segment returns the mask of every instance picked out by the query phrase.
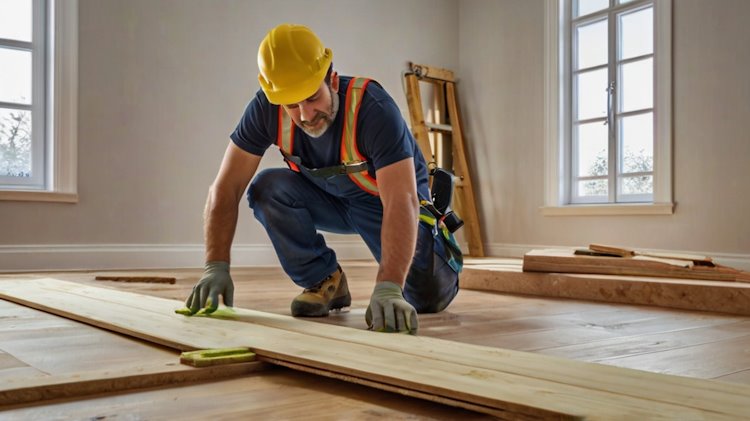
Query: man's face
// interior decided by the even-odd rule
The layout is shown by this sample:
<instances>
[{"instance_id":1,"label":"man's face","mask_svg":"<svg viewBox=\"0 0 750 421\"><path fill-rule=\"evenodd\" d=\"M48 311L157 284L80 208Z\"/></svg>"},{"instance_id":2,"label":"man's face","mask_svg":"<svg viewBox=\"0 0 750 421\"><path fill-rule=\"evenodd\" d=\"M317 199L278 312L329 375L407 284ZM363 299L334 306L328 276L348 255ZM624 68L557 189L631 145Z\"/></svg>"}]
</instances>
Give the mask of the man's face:
<instances>
[{"instance_id":1,"label":"man's face","mask_svg":"<svg viewBox=\"0 0 750 421\"><path fill-rule=\"evenodd\" d=\"M337 93L338 87L338 79L334 73L332 76L330 86L324 81L315 93L304 101L294 104L284 105L285 110L297 126L310 136L316 138L322 136L332 124L338 111L339 105L339 101Z\"/></svg>"}]
</instances>

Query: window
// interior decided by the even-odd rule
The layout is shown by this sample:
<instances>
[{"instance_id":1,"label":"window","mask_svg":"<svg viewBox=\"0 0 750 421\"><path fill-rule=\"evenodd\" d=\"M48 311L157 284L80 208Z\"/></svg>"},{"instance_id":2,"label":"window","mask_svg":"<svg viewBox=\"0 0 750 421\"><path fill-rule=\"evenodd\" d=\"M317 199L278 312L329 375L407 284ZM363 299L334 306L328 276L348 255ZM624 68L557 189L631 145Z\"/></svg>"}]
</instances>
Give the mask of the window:
<instances>
[{"instance_id":1,"label":"window","mask_svg":"<svg viewBox=\"0 0 750 421\"><path fill-rule=\"evenodd\" d=\"M547 65L547 207L589 204L667 204L671 214L671 0L553 0L548 3Z\"/></svg>"},{"instance_id":2,"label":"window","mask_svg":"<svg viewBox=\"0 0 750 421\"><path fill-rule=\"evenodd\" d=\"M77 2L73 0L1 0L0 5L0 200L33 200L76 201L76 184L75 170L76 158L75 130L77 75Z\"/></svg>"}]
</instances>

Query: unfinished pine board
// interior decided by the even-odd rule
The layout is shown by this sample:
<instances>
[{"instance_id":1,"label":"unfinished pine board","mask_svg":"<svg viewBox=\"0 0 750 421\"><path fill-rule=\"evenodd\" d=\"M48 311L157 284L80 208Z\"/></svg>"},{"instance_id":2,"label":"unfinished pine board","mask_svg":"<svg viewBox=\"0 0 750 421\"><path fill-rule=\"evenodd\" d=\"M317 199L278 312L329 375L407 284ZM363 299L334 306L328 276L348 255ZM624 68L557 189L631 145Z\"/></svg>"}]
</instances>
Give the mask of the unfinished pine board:
<instances>
[{"instance_id":1,"label":"unfinished pine board","mask_svg":"<svg viewBox=\"0 0 750 421\"><path fill-rule=\"evenodd\" d=\"M741 315L750 315L750 283L718 281L660 278L635 276L589 275L565 273L522 272L519 259L468 259L464 268L460 283L463 288L507 293L601 301L617 303L650 305L691 310L710 311Z\"/></svg>"},{"instance_id":2,"label":"unfinished pine board","mask_svg":"<svg viewBox=\"0 0 750 421\"><path fill-rule=\"evenodd\" d=\"M489 420L494 418L472 412L435 404L425 404L418 400L378 391L365 387L281 368L276 368L250 377L163 389L132 392L39 406L0 411L0 419L21 420L43 420L60 419L83 420L269 420L416 420Z\"/></svg>"},{"instance_id":3,"label":"unfinished pine board","mask_svg":"<svg viewBox=\"0 0 750 421\"><path fill-rule=\"evenodd\" d=\"M465 400L521 414L548 416L553 412L561 416L589 416L593 419L637 418L641 419L711 417L717 419L735 419L749 410L750 387L676 377L581 363L523 353L477 347L427 338L381 334L349 330L372 338L381 347L361 345L348 337L337 340L266 327L257 324L201 318L183 318L169 313L179 302L112 292L96 294L97 288L84 289L79 285L50 280L17 282L0 282L3 295L51 310L113 329L122 330L172 346L205 348L203 341L213 338L214 344L219 339L221 347L250 346L261 356L269 356L308 366L318 365L325 369L359 377L371 376L381 382L396 382L400 386ZM159 312L143 308L145 302L153 303L161 302ZM419 357L407 352L421 346L423 355ZM526 371L522 375L509 372L513 370ZM399 369L393 370L394 361L399 361ZM149 321L142 327L144 317ZM75 313L65 309L74 307ZM700 402L694 396L703 396Z\"/></svg>"},{"instance_id":4,"label":"unfinished pine board","mask_svg":"<svg viewBox=\"0 0 750 421\"><path fill-rule=\"evenodd\" d=\"M740 271L725 267L718 267L695 266L688 268L684 268L660 262L644 259L597 256L574 255L575 249L543 249L539 250L532 250L524 255L523 264L523 271L558 273L574 273L597 274L628 275L723 281L746 281L747 274L744 274Z\"/></svg>"},{"instance_id":5,"label":"unfinished pine board","mask_svg":"<svg viewBox=\"0 0 750 421\"><path fill-rule=\"evenodd\" d=\"M267 365L259 361L202 368L191 368L186 369L179 364L162 365L158 364L141 363L127 369L111 370L104 368L88 372L79 372L75 374L49 376L42 378L32 378L22 377L6 378L0 386L0 409L5 406L32 403L38 404L46 400L71 398L104 393L122 392L126 390L139 389L190 382L196 382L241 376L264 369Z\"/></svg>"},{"instance_id":6,"label":"unfinished pine board","mask_svg":"<svg viewBox=\"0 0 750 421\"><path fill-rule=\"evenodd\" d=\"M560 356L587 361L596 360L597 345L600 341L625 339L642 334L668 333L682 329L686 342L701 343L704 334L700 327L716 329L748 318L744 317L652 307L502 294L462 289L456 299L446 311L436 314L420 314L420 335L435 337L480 345L543 353L553 350L557 346L566 347L572 344L591 345L586 357L578 358L576 354ZM232 272L235 283L235 302L239 306L289 315L289 302L299 291L279 267L254 267L250 268L233 268ZM368 303L377 269L375 262L347 261L341 263L347 273L353 302L351 312L332 313L329 317L310 319L320 323L335 324L365 329L364 311ZM166 276L176 276L179 280L176 285L166 287L144 284L136 286L113 282L103 284L119 290L134 291L169 298L184 299L203 272L198 269L151 271ZM669 370L684 375L692 373L691 366L712 355L695 352L692 363L684 365L671 364L667 359L662 361L663 367L651 365L657 371ZM703 378L714 378L750 368L750 361L746 357L727 361L728 366ZM59 273L54 276L94 286L100 286L89 273ZM515 266L520 272L520 259L491 259L496 265ZM601 362L606 363L608 359L617 353L617 345L607 347L603 345ZM739 375L726 380L746 384L750 382ZM729 347L735 346L720 339L718 345ZM626 342L622 352L623 356L630 355ZM127 272L138 275L142 271ZM30 278L34 275L16 275Z\"/></svg>"},{"instance_id":7,"label":"unfinished pine board","mask_svg":"<svg viewBox=\"0 0 750 421\"><path fill-rule=\"evenodd\" d=\"M420 336L428 336L481 345L542 353L546 353L558 346L565 347L571 344L590 345L587 356L579 358L576 353L560 356L587 361L596 360L597 344L601 341L625 339L642 334L669 333L676 330L682 330L686 342L701 343L705 334L701 327L716 329L748 318L649 306L641 306L474 291L462 289L455 300L446 311L436 314L420 314ZM289 315L289 301L301 290L290 281L279 267L232 268L235 285L235 302L238 306ZM376 263L364 261L343 261L342 265L346 271L352 296L352 311L332 313L329 317L310 319L317 322L365 329L364 315L378 267ZM148 271L153 274L178 277L178 284L165 286L146 284L133 285L113 282L95 283L91 272L71 272L55 273L56 277L94 286L105 285L110 288L181 300L187 296L202 274L200 269ZM651 365L657 371L670 370L681 375L692 373L691 366L712 355L694 352L692 362L685 360L685 365L672 364L667 360L660 361L664 366ZM727 361L727 366L707 374L706 378L715 378L750 368L750 361L746 357ZM520 259L477 259L490 262L497 266L515 266L520 272ZM617 353L617 345L607 347L603 344L601 362L606 364L608 359ZM724 380L750 385L750 379L732 375ZM718 338L717 345L731 347L736 345ZM623 356L631 355L626 343L622 351ZM39 275L12 275L31 279ZM130 271L126 274L139 275L145 271Z\"/></svg>"},{"instance_id":8,"label":"unfinished pine board","mask_svg":"<svg viewBox=\"0 0 750 421\"><path fill-rule=\"evenodd\" d=\"M211 370L198 370L179 364L179 357L176 352L97 329L78 323L4 301L0 301L0 406L53 399L186 382L193 382L245 374L260 368L263 364L227 366Z\"/></svg>"},{"instance_id":9,"label":"unfinished pine board","mask_svg":"<svg viewBox=\"0 0 750 421\"><path fill-rule=\"evenodd\" d=\"M491 392L516 384L522 389L506 392L519 401L529 390L544 394L555 392L545 388L545 382L533 379L513 378L496 379L497 384L487 390L485 383L498 377L496 373L444 363L425 365L425 359L347 343L346 347L341 342L246 323L194 317L190 318L174 314L173 310L180 306L180 302L87 287L48 279L44 280L1 281L2 298L10 298L9 293L14 290L14 296L34 296L32 302L20 298L16 301L49 311L53 309L58 314L182 350L249 346L261 357L284 359L293 363L333 371L339 370L353 377L369 377L376 382L392 383L397 379L398 387L410 389L423 388L425 380L430 385L429 393L440 391L439 395L456 400L479 396L481 401L476 404L485 406L502 405L499 412L493 409L493 413L512 412L512 417L535 416L569 419L576 418L550 409L532 407L528 409L517 403L507 403L494 397ZM405 363L409 368L402 372L393 368L394 361ZM444 385L447 373L465 377L453 377L449 388ZM153 311L140 309L145 303L158 303ZM82 288L86 288L93 296L75 293ZM576 399L565 404L576 408ZM476 389L482 389L478 396L474 393ZM113 297L121 298L122 302L114 301ZM575 390L565 393L576 395Z\"/></svg>"},{"instance_id":10,"label":"unfinished pine board","mask_svg":"<svg viewBox=\"0 0 750 421\"><path fill-rule=\"evenodd\" d=\"M7 353L0 353L0 360L15 368L0 368L0 419L48 419L50 416L34 415L24 416L11 414L54 414L54 418L62 416L74 419L97 419L98 414L86 404L60 404L60 399L94 402L117 401L135 388L173 387L161 393L153 393L161 396L170 419L190 419L195 413L170 403L183 398L182 382L213 381L208 387L229 394L235 393L234 382L216 380L251 371L258 366L224 366L215 371L200 371L178 364L178 352L167 351L167 360L160 363L164 349L131 338L125 339L116 334L64 318L0 300L0 344L18 352L17 356L34 364L44 366L51 374L36 369ZM379 413L387 414L389 419L406 419L417 413L433 418L443 416L453 419L483 419L479 414L439 404L427 404L420 400L401 397L394 399L394 395L376 390L357 394L352 392L352 388L335 387L336 392L342 396L332 396L319 390L320 381L308 376L297 376L289 372L283 376L284 382L297 389L305 390L308 400L349 402L360 398L356 407L329 407L324 413L326 418L346 418L359 410L362 416L353 418L361 419L368 414ZM288 388L282 388L256 378L268 375L267 371L243 377L244 382L264 385L255 391L254 398L280 406L288 406L296 401L288 397ZM54 343L65 347L64 352L33 352L15 343L40 334L54 338ZM99 335L98 354L92 351L91 344L80 343L76 340L84 332ZM206 406L208 413L214 417L224 414L214 396L207 396L212 404ZM9 326L22 325L27 326L22 335L6 335ZM8 411L10 402L14 407L31 405L37 408L20 411ZM130 408L121 414L153 413L146 409ZM123 355L120 348L137 348L141 352ZM263 406L246 401L254 396L246 396L242 407ZM88 395L107 393L107 398L87 398ZM57 330L40 332L37 328L54 326ZM118 339L115 345L108 340L109 336ZM250 412L243 418L254 418L254 413ZM112 409L107 404L102 402L102 407ZM39 400L56 398L54 402ZM274 368L273 372L284 369Z\"/></svg>"},{"instance_id":11,"label":"unfinished pine board","mask_svg":"<svg viewBox=\"0 0 750 421\"><path fill-rule=\"evenodd\" d=\"M4 301L0 301L0 350L12 355L37 370L45 376L73 375L83 371L91 371L105 366L108 370L123 371L138 367L138 361L147 358L152 366L160 365L166 367L177 364L179 355L175 352L147 342L136 341L130 338L95 329L88 326ZM6 378L4 372L0 370L0 379Z\"/></svg>"}]
</instances>

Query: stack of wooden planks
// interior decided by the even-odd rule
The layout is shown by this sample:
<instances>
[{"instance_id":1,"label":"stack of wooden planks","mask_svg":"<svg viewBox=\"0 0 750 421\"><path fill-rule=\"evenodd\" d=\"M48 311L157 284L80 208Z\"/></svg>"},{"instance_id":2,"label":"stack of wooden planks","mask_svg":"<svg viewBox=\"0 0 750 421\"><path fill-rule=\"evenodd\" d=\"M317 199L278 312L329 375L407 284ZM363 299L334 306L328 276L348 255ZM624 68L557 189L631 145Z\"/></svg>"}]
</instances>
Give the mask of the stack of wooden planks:
<instances>
[{"instance_id":1,"label":"stack of wooden planks","mask_svg":"<svg viewBox=\"0 0 750 421\"><path fill-rule=\"evenodd\" d=\"M400 393L471 409L509 419L740 419L750 413L750 387L705 380L678 377L573 361L547 356L469 345L429 338L377 333L305 321L285 316L240 309L231 320L179 316L173 311L183 304L177 301L81 285L47 278L32 280L0 280L0 298L178 349L185 350L249 346L263 360Z\"/></svg>"},{"instance_id":2,"label":"stack of wooden planks","mask_svg":"<svg viewBox=\"0 0 750 421\"><path fill-rule=\"evenodd\" d=\"M464 267L460 281L461 287L466 289L559 298L578 299L615 303L647 305L688 310L708 311L739 315L750 315L750 283L670 278L660 277L550 272L531 272L522 270L525 262L519 259L507 258L469 258L464 260Z\"/></svg>"},{"instance_id":3,"label":"stack of wooden planks","mask_svg":"<svg viewBox=\"0 0 750 421\"><path fill-rule=\"evenodd\" d=\"M602 274L646 276L689 279L750 282L750 277L748 273L731 268L714 264L695 264L689 259L658 257L651 255L617 257L602 255L585 255L577 254L575 249L542 249L530 251L524 255L523 264L523 270L533 272ZM674 263L684 261L684 265Z\"/></svg>"}]
</instances>

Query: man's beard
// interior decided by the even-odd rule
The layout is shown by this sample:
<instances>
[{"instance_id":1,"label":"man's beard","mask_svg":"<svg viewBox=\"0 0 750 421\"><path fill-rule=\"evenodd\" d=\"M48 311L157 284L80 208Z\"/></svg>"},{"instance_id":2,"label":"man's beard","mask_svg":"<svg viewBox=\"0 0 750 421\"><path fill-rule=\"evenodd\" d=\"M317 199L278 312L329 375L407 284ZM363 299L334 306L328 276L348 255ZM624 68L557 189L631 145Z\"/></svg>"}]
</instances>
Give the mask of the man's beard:
<instances>
[{"instance_id":1,"label":"man's beard","mask_svg":"<svg viewBox=\"0 0 750 421\"><path fill-rule=\"evenodd\" d=\"M316 114L314 118L310 121L302 121L300 127L307 135L313 138L318 138L322 136L332 124L338 112L339 106L339 101L338 94L336 93L329 87L332 102L329 114L319 111ZM314 128L322 119L325 122L318 128Z\"/></svg>"}]
</instances>

